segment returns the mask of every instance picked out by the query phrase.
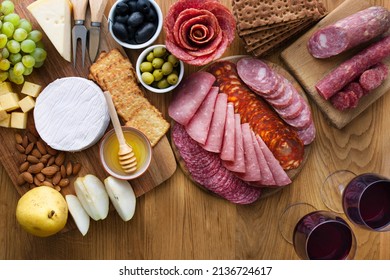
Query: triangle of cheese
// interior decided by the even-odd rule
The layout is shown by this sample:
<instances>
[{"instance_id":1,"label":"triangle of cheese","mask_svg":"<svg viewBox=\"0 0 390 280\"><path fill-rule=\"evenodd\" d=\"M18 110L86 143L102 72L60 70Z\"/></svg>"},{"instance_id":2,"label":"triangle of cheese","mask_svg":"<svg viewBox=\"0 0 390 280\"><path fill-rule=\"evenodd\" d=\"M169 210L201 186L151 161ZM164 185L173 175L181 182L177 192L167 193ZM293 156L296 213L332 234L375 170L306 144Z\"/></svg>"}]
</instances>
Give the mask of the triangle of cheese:
<instances>
[{"instance_id":1,"label":"triangle of cheese","mask_svg":"<svg viewBox=\"0 0 390 280\"><path fill-rule=\"evenodd\" d=\"M61 56L66 60L70 62L71 60L71 16L72 6L68 0L37 0L28 6L27 8L31 13L37 21L43 30L55 47Z\"/></svg>"}]
</instances>

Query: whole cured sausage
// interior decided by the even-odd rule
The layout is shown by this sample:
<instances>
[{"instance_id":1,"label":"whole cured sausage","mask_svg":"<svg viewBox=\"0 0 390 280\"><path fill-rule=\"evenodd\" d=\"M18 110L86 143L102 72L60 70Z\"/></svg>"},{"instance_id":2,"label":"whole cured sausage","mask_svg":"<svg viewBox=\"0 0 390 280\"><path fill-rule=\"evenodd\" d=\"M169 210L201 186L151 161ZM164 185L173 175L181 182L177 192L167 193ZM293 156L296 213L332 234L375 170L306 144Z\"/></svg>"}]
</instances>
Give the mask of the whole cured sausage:
<instances>
[{"instance_id":1,"label":"whole cured sausage","mask_svg":"<svg viewBox=\"0 0 390 280\"><path fill-rule=\"evenodd\" d=\"M252 130L261 137L285 170L293 169L299 166L303 159L304 151L304 145L298 136L296 131L282 121L275 111L264 101L256 96L240 79L237 72L235 64L227 61L220 61L212 64L207 71L216 77L215 85L220 87L220 91L228 94L228 102L232 102L235 108L235 112L240 114L242 123L248 122Z\"/></svg>"},{"instance_id":2,"label":"whole cured sausage","mask_svg":"<svg viewBox=\"0 0 390 280\"><path fill-rule=\"evenodd\" d=\"M351 58L347 60L334 69L316 84L316 88L318 92L323 98L328 99L343 88L349 83L359 76L373 65L377 64L390 55L390 35L371 45Z\"/></svg>"},{"instance_id":3,"label":"whole cured sausage","mask_svg":"<svg viewBox=\"0 0 390 280\"><path fill-rule=\"evenodd\" d=\"M315 58L327 58L341 53L353 47L377 37L388 30L390 26L390 12L382 6L373 6L340 20L333 24L317 30L310 38L307 45L309 51Z\"/></svg>"}]
</instances>

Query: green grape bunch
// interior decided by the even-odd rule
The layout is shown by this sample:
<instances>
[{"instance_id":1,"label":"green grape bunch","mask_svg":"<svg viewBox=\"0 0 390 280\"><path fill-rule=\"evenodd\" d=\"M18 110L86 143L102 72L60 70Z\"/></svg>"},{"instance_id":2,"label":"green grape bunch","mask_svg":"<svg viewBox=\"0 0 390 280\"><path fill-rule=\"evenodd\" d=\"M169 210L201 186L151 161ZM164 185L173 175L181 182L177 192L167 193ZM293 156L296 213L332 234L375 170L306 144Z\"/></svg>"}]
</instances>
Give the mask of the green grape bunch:
<instances>
[{"instance_id":1,"label":"green grape bunch","mask_svg":"<svg viewBox=\"0 0 390 280\"><path fill-rule=\"evenodd\" d=\"M16 84L24 84L24 77L31 74L34 68L38 68L42 66L47 56L47 53L42 42L42 32L38 30L34 30L31 24L27 19L21 18L15 11L15 7L13 1L5 0L0 3L0 83L8 79L8 80Z\"/></svg>"}]
</instances>

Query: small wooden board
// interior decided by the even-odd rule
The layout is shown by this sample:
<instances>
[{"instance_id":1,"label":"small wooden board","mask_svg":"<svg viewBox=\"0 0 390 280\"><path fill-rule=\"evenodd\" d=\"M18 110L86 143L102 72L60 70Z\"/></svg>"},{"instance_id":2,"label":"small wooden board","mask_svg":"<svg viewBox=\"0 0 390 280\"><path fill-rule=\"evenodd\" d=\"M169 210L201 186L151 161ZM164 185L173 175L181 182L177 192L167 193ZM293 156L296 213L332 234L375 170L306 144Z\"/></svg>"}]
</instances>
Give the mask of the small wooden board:
<instances>
[{"instance_id":1,"label":"small wooden board","mask_svg":"<svg viewBox=\"0 0 390 280\"><path fill-rule=\"evenodd\" d=\"M28 81L42 85L44 87L53 81L58 78L75 76L87 78L91 62L86 54L85 65L83 68L81 61L81 50L78 46L77 53L77 63L74 69L73 64L66 61L61 57L46 36L44 35L43 41L48 55L43 67L34 70L32 74L25 79ZM150 166L146 172L140 177L131 181L131 184L137 197L142 195L159 185L172 176L177 167L174 155L168 139L165 135L153 149L153 154ZM14 134L19 130L7 128L0 128L0 161L14 184L20 195L24 194L29 188L17 186L16 179L19 173L18 152L15 147L15 141ZM99 158L98 143L85 151L74 153L67 153L67 158L74 162L79 162L83 165L79 175L93 174L102 179L106 178L109 174L104 171ZM101 41L100 50L108 51L114 48L120 49L123 54L126 55L122 48L113 40L107 29L107 21L103 20L101 35ZM34 1L31 0L16 4L16 11L21 17L29 19L35 29L41 29L31 14L27 11L26 6ZM74 177L70 185L61 191L65 195L74 192L73 185ZM20 92L21 86L12 85L15 91ZM28 118L32 120L32 113ZM19 131L23 134L25 131Z\"/></svg>"},{"instance_id":2,"label":"small wooden board","mask_svg":"<svg viewBox=\"0 0 390 280\"><path fill-rule=\"evenodd\" d=\"M370 5L368 2L359 0L347 0L339 6L310 30L288 47L281 53L281 57L289 69L312 99L323 113L333 125L340 129L344 127L360 114L389 90L390 86L390 79L386 79L384 83L378 88L362 98L356 108L343 111L339 111L332 106L330 102L322 98L317 92L314 85L323 77L334 68L347 59L351 57L367 45L367 44L328 59L315 59L308 51L306 45L308 40L313 33L320 28L326 26L361 10L368 8ZM384 61L390 68L390 57Z\"/></svg>"},{"instance_id":3,"label":"small wooden board","mask_svg":"<svg viewBox=\"0 0 390 280\"><path fill-rule=\"evenodd\" d=\"M271 69L280 74L291 82L305 100L308 102L308 100L304 91L302 88L292 75L280 66L272 62L263 60L265 62L269 65ZM180 153L172 140L171 144L178 163L183 172L194 184L210 194L217 196L217 195L208 190L201 185L195 180L194 180L189 172L185 162L180 155ZM298 168L287 171L287 173L291 180L293 181L298 175L303 168L309 156L311 149L311 144L305 146L304 154L304 158L301 164ZM263 191L260 199L263 199L272 195L278 192L287 186L280 187L272 188L266 187L262 188ZM235 56L230 56L219 60L226 60L235 63L240 59L246 57L246 55L239 55ZM199 71L203 71L208 67L204 67ZM175 124L173 120L171 126Z\"/></svg>"}]
</instances>

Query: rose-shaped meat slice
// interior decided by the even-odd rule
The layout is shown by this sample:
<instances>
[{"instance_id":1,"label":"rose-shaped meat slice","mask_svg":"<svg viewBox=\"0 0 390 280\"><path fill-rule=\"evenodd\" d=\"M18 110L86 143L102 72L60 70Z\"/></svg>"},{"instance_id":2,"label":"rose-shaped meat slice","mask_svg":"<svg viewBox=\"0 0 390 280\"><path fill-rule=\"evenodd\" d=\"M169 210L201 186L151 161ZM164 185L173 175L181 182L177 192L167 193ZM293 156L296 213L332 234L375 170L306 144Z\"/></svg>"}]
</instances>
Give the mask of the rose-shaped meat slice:
<instances>
[{"instance_id":1,"label":"rose-shaped meat slice","mask_svg":"<svg viewBox=\"0 0 390 280\"><path fill-rule=\"evenodd\" d=\"M177 44L183 48L191 50L198 50L198 44L204 44L214 39L216 34L220 33L220 29L219 24L217 18L213 14L208 11L204 10L188 9L180 13L173 27L173 32L174 38ZM203 33L205 38L198 40L194 38L190 37L195 35L192 33L197 31Z\"/></svg>"},{"instance_id":2,"label":"rose-shaped meat slice","mask_svg":"<svg viewBox=\"0 0 390 280\"><path fill-rule=\"evenodd\" d=\"M235 25L235 21L232 15L228 9L217 1L211 0L180 0L172 5L169 11L164 26L167 35L166 44L168 50L181 60L193 65L204 65L222 56L228 45L234 40Z\"/></svg>"}]
</instances>

